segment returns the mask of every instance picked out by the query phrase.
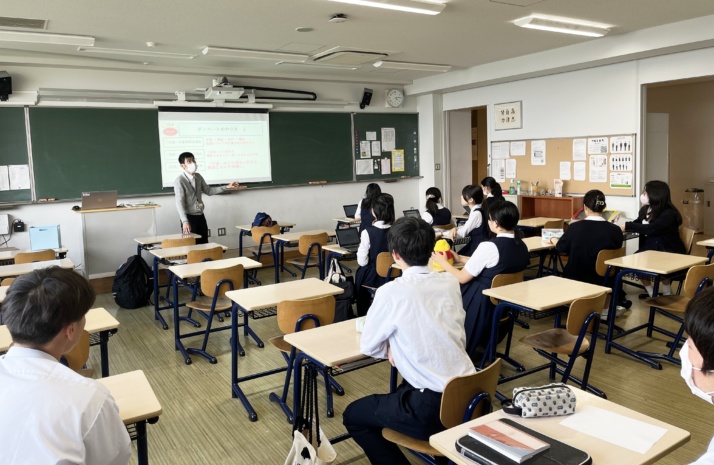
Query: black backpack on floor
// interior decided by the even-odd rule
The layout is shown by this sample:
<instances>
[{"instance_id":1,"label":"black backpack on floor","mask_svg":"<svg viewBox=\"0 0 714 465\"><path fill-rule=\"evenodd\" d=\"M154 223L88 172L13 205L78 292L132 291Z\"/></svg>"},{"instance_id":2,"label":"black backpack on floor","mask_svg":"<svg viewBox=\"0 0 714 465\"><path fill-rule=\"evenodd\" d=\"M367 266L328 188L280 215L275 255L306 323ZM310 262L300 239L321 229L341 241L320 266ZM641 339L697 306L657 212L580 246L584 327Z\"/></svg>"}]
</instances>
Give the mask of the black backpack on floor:
<instances>
[{"instance_id":1,"label":"black backpack on floor","mask_svg":"<svg viewBox=\"0 0 714 465\"><path fill-rule=\"evenodd\" d=\"M128 258L126 262L117 270L112 287L112 292L116 302L120 306L124 308L131 309L142 307L149 304L149 298L153 289L153 281L150 268L142 258L138 254Z\"/></svg>"}]
</instances>

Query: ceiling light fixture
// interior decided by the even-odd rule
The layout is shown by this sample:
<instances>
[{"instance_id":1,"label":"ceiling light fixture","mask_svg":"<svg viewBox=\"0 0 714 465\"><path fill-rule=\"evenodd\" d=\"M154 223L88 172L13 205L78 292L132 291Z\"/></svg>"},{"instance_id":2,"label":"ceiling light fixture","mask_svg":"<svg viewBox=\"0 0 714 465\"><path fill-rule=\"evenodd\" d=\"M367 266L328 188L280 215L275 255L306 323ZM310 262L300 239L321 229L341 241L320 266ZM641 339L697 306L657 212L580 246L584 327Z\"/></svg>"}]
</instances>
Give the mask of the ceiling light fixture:
<instances>
[{"instance_id":1,"label":"ceiling light fixture","mask_svg":"<svg viewBox=\"0 0 714 465\"><path fill-rule=\"evenodd\" d=\"M418 63L388 61L377 61L372 65L377 68L386 69L411 70L416 71L439 72L448 72L452 67L448 65L442 65Z\"/></svg>"},{"instance_id":2,"label":"ceiling light fixture","mask_svg":"<svg viewBox=\"0 0 714 465\"><path fill-rule=\"evenodd\" d=\"M4 30L0 30L0 41L59 45L81 46L92 47L95 42L95 38L88 36L69 35L34 32L28 32Z\"/></svg>"},{"instance_id":3,"label":"ceiling light fixture","mask_svg":"<svg viewBox=\"0 0 714 465\"><path fill-rule=\"evenodd\" d=\"M324 64L311 62L300 62L284 61L280 61L274 64L279 65L286 65L306 67L313 68L326 68L331 69L352 70L356 70L360 68L358 67L352 66Z\"/></svg>"},{"instance_id":4,"label":"ceiling light fixture","mask_svg":"<svg viewBox=\"0 0 714 465\"><path fill-rule=\"evenodd\" d=\"M267 51L249 50L225 48L207 46L202 51L203 55L234 58L268 60L272 60L276 61L285 60L299 62L304 62L309 58L308 55L276 52Z\"/></svg>"},{"instance_id":5,"label":"ceiling light fixture","mask_svg":"<svg viewBox=\"0 0 714 465\"><path fill-rule=\"evenodd\" d=\"M606 25L601 25L563 18L555 18L536 16L529 16L514 21L514 24L520 27L555 32L593 37L602 37L611 31Z\"/></svg>"},{"instance_id":6,"label":"ceiling light fixture","mask_svg":"<svg viewBox=\"0 0 714 465\"><path fill-rule=\"evenodd\" d=\"M179 59L193 59L195 55L175 53L165 52L160 52L144 50L116 49L111 48L79 47L76 51L87 53L93 53L107 55L138 56L145 57Z\"/></svg>"},{"instance_id":7,"label":"ceiling light fixture","mask_svg":"<svg viewBox=\"0 0 714 465\"><path fill-rule=\"evenodd\" d=\"M423 0L332 0L330 1L352 4L356 5L374 7L393 10L432 15L436 15L442 12L446 5L442 2Z\"/></svg>"}]
</instances>

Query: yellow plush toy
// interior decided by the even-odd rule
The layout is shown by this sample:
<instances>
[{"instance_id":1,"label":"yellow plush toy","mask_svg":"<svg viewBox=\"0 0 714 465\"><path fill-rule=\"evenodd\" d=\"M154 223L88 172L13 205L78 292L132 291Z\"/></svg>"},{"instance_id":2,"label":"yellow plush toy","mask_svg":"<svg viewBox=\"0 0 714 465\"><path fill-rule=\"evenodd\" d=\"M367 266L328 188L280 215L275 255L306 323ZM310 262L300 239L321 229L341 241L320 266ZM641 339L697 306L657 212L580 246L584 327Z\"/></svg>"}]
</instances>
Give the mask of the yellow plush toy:
<instances>
[{"instance_id":1,"label":"yellow plush toy","mask_svg":"<svg viewBox=\"0 0 714 465\"><path fill-rule=\"evenodd\" d=\"M449 244L446 240L440 239L435 243L434 251L446 256L449 264L453 265L454 261L453 255ZM434 261L433 266L434 271L443 271L443 268L438 264Z\"/></svg>"}]
</instances>

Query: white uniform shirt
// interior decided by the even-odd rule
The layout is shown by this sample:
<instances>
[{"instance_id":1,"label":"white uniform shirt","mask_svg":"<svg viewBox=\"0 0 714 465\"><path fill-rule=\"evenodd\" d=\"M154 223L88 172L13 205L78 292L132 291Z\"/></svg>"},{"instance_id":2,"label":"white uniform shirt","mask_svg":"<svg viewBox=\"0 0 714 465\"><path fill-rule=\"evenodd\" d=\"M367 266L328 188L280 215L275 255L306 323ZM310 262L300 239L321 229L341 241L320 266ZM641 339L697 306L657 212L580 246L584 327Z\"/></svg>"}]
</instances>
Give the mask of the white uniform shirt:
<instances>
[{"instance_id":1,"label":"white uniform shirt","mask_svg":"<svg viewBox=\"0 0 714 465\"><path fill-rule=\"evenodd\" d=\"M482 205L478 204L480 205L476 205L472 208L466 223L459 227L456 231L456 238L463 238L467 236L473 229L480 227L483 221L483 217L482 213L480 209Z\"/></svg>"},{"instance_id":2,"label":"white uniform shirt","mask_svg":"<svg viewBox=\"0 0 714 465\"><path fill-rule=\"evenodd\" d=\"M708 450L696 461L689 465L714 465L714 437L709 445Z\"/></svg>"},{"instance_id":3,"label":"white uniform shirt","mask_svg":"<svg viewBox=\"0 0 714 465\"><path fill-rule=\"evenodd\" d=\"M368 312L361 337L361 352L371 357L388 358L387 349L391 348L393 359L401 375L415 389L429 389L435 392L443 392L445 386L452 377L473 374L475 369L465 350L465 336L464 323L465 317L459 283L454 276L448 273L430 273L427 267L411 267L404 271L401 277L378 288L373 302Z\"/></svg>"},{"instance_id":4,"label":"white uniform shirt","mask_svg":"<svg viewBox=\"0 0 714 465\"><path fill-rule=\"evenodd\" d=\"M364 197L362 197L357 203L358 206L356 211L355 214L355 219L361 219L362 201L363 203Z\"/></svg>"},{"instance_id":5,"label":"white uniform shirt","mask_svg":"<svg viewBox=\"0 0 714 465\"><path fill-rule=\"evenodd\" d=\"M362 231L360 238L360 244L358 248L357 255L357 261L359 266L366 266L369 262L369 253L371 245L369 235L366 229ZM373 223L373 226L382 229L387 229L392 225L386 224L381 220Z\"/></svg>"},{"instance_id":6,"label":"white uniform shirt","mask_svg":"<svg viewBox=\"0 0 714 465\"><path fill-rule=\"evenodd\" d=\"M586 216L585 220L594 221L606 221L604 217L597 215Z\"/></svg>"},{"instance_id":7,"label":"white uniform shirt","mask_svg":"<svg viewBox=\"0 0 714 465\"><path fill-rule=\"evenodd\" d=\"M131 454L130 438L120 418L117 405L106 387L91 379L83 377L60 363L50 355L38 350L21 347L11 347L6 355L0 357L0 410L2 417L0 424L0 463L25 464L69 465L74 464L101 465L127 465Z\"/></svg>"},{"instance_id":8,"label":"white uniform shirt","mask_svg":"<svg viewBox=\"0 0 714 465\"><path fill-rule=\"evenodd\" d=\"M431 214L430 214L428 210L424 209L421 213L421 218L429 224L433 226L433 218ZM440 204L437 203L437 209L440 210L444 208L444 206ZM439 232L444 231L441 229L435 228L435 231ZM453 219L452 217L449 224L453 224Z\"/></svg>"},{"instance_id":9,"label":"white uniform shirt","mask_svg":"<svg viewBox=\"0 0 714 465\"><path fill-rule=\"evenodd\" d=\"M500 257L497 246L492 241L483 241L479 245L467 262L463 268L476 278L486 268L492 268L498 264ZM496 237L503 237L514 238L514 234L500 233Z\"/></svg>"}]
</instances>

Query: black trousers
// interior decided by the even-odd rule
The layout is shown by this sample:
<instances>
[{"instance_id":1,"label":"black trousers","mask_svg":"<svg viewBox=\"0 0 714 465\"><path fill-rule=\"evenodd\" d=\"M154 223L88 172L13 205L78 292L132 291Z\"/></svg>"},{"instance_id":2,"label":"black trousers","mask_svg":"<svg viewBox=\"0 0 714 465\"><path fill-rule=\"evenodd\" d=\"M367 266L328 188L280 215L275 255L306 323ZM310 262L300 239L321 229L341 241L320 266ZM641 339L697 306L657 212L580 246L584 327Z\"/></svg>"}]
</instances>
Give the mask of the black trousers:
<instances>
[{"instance_id":1,"label":"black trousers","mask_svg":"<svg viewBox=\"0 0 714 465\"><path fill-rule=\"evenodd\" d=\"M381 430L386 427L421 440L427 440L431 435L444 430L440 420L440 407L442 394L425 389L423 390L415 389L404 380L395 393L371 395L352 402L346 409L343 415L343 424L356 442L363 449L371 464L376 465L409 465L410 463L396 444L390 442L383 438Z\"/></svg>"},{"instance_id":2,"label":"black trousers","mask_svg":"<svg viewBox=\"0 0 714 465\"><path fill-rule=\"evenodd\" d=\"M196 239L196 244L203 244L208 243L208 228L206 220L203 214L196 215L186 214L191 230L191 232L197 234L201 235L201 237Z\"/></svg>"}]
</instances>

